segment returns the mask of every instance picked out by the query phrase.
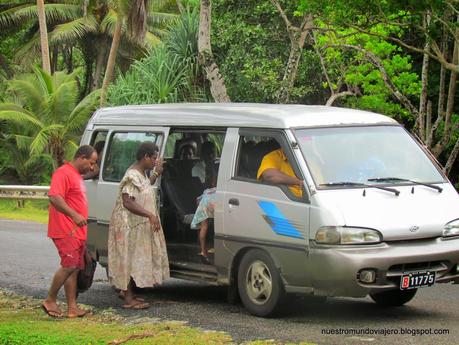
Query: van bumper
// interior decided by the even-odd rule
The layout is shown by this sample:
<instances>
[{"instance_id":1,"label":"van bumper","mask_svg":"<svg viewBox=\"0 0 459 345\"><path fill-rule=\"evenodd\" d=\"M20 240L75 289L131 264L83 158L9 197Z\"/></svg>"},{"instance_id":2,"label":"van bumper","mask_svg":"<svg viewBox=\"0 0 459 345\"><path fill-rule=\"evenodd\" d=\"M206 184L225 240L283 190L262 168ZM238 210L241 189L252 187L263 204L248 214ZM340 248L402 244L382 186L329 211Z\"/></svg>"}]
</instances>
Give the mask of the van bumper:
<instances>
[{"instance_id":1,"label":"van bumper","mask_svg":"<svg viewBox=\"0 0 459 345\"><path fill-rule=\"evenodd\" d=\"M375 245L333 246L320 246L311 244L309 255L312 282L314 293L318 295L336 296L363 297L370 293L400 288L400 280L403 273L411 272L436 271L436 283L459 282L459 238L448 239L436 238L430 239L392 242L388 242ZM363 269L374 269L376 273L376 281L372 283L363 283L358 280L359 272Z\"/></svg>"}]
</instances>

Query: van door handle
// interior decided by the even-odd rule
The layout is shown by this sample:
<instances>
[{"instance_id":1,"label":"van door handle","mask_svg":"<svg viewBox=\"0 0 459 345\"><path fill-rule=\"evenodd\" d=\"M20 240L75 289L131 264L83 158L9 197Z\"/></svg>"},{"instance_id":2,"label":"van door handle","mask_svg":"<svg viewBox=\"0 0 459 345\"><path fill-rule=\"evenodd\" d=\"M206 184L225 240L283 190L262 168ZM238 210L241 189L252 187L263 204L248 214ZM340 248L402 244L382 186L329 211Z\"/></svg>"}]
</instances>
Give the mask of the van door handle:
<instances>
[{"instance_id":1,"label":"van door handle","mask_svg":"<svg viewBox=\"0 0 459 345\"><path fill-rule=\"evenodd\" d=\"M239 206L239 200L235 198L231 198L228 203L231 205L235 206Z\"/></svg>"}]
</instances>

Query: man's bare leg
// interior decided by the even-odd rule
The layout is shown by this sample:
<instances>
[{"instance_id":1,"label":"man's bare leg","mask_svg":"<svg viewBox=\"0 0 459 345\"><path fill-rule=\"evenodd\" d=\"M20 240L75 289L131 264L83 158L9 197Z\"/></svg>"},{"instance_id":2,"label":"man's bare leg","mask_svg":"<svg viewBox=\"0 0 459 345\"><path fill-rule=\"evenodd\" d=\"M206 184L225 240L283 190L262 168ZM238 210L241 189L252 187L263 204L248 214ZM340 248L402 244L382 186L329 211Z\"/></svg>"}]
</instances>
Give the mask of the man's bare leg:
<instances>
[{"instance_id":1,"label":"man's bare leg","mask_svg":"<svg viewBox=\"0 0 459 345\"><path fill-rule=\"evenodd\" d=\"M75 269L64 283L64 288L67 300L68 310L67 316L70 318L79 317L84 316L87 312L79 308L78 308L76 300L77 287L77 283L78 269Z\"/></svg>"},{"instance_id":2,"label":"man's bare leg","mask_svg":"<svg viewBox=\"0 0 459 345\"><path fill-rule=\"evenodd\" d=\"M48 297L43 301L43 306L49 311L57 311L50 316L58 316L63 315L59 308L57 304L57 296L60 289L65 283L69 277L75 270L74 268L68 268L60 267L56 272L54 276L48 293Z\"/></svg>"}]
</instances>

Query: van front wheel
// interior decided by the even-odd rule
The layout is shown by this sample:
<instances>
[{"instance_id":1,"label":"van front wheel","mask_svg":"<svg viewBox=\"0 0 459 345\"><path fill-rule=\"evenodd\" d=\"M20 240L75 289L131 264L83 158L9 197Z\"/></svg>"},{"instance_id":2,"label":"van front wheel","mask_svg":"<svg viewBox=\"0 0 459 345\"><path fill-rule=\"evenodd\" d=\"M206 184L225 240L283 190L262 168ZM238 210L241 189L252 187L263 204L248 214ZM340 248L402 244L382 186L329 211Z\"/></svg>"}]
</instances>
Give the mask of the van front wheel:
<instances>
[{"instance_id":1,"label":"van front wheel","mask_svg":"<svg viewBox=\"0 0 459 345\"><path fill-rule=\"evenodd\" d=\"M280 275L270 256L262 250L255 249L249 251L243 258L240 264L238 272L238 288L241 299L246 309L252 314L264 317L273 315L277 310L285 294L283 285L281 281Z\"/></svg>"},{"instance_id":2,"label":"van front wheel","mask_svg":"<svg viewBox=\"0 0 459 345\"><path fill-rule=\"evenodd\" d=\"M380 292L378 293L370 294L370 297L378 304L384 306L401 306L413 299L416 294L417 289L412 289L408 290L393 290Z\"/></svg>"}]
</instances>

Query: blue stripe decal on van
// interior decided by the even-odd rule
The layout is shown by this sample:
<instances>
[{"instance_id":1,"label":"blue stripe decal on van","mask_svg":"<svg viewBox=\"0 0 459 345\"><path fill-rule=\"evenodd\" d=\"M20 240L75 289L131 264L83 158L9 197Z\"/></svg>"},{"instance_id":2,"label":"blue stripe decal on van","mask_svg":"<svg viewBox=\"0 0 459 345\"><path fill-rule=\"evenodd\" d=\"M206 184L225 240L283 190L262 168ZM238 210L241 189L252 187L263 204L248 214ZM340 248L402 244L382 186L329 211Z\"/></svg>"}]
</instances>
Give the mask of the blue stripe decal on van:
<instances>
[{"instance_id":1,"label":"blue stripe decal on van","mask_svg":"<svg viewBox=\"0 0 459 345\"><path fill-rule=\"evenodd\" d=\"M274 203L265 201L257 201L260 207L264 213L263 217L271 227L276 234L284 236L299 238L304 239L302 235L289 221L276 206Z\"/></svg>"}]
</instances>

